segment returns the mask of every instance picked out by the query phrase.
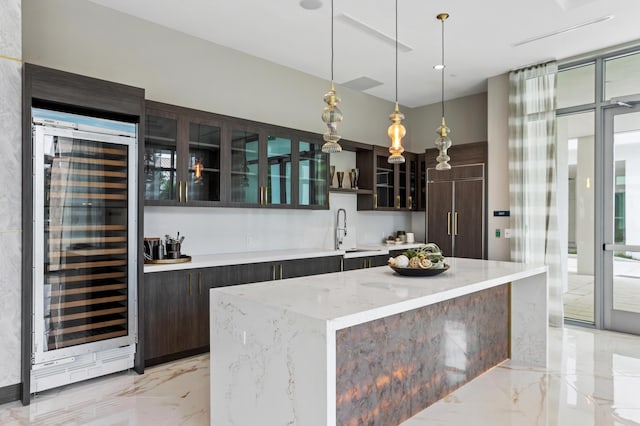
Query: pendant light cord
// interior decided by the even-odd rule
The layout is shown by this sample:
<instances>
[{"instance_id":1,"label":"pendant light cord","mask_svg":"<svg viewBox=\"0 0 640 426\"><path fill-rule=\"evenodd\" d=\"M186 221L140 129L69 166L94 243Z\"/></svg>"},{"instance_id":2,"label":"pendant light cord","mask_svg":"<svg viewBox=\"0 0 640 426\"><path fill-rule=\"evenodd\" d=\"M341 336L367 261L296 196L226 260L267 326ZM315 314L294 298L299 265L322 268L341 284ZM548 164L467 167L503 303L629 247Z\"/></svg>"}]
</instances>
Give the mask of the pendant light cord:
<instances>
[{"instance_id":1,"label":"pendant light cord","mask_svg":"<svg viewBox=\"0 0 640 426\"><path fill-rule=\"evenodd\" d=\"M444 19L442 19L442 42L441 51L442 59L441 66L442 64L441 77L441 102L442 116L444 119L444 84L445 62L445 55L444 28Z\"/></svg>"},{"instance_id":2,"label":"pendant light cord","mask_svg":"<svg viewBox=\"0 0 640 426\"><path fill-rule=\"evenodd\" d=\"M395 100L397 105L398 99L398 0L396 0L395 3Z\"/></svg>"},{"instance_id":3,"label":"pendant light cord","mask_svg":"<svg viewBox=\"0 0 640 426\"><path fill-rule=\"evenodd\" d=\"M335 1L331 0L331 80L333 83L334 77L334 2Z\"/></svg>"}]
</instances>

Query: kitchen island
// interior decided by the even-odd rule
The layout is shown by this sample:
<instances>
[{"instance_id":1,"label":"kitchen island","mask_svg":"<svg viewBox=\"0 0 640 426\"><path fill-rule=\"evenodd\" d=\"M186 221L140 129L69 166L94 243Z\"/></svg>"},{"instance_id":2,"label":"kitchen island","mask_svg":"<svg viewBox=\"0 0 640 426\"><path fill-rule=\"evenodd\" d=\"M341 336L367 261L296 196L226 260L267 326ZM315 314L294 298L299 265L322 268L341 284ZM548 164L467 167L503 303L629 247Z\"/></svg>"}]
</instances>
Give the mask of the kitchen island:
<instances>
[{"instance_id":1,"label":"kitchen island","mask_svg":"<svg viewBox=\"0 0 640 426\"><path fill-rule=\"evenodd\" d=\"M398 424L490 368L509 358L524 365L547 366L547 288L546 267L504 262L448 258L450 269L440 275L429 277L403 277L384 267L230 287L212 289L210 294L211 372L211 424L220 425L301 425Z\"/></svg>"}]
</instances>

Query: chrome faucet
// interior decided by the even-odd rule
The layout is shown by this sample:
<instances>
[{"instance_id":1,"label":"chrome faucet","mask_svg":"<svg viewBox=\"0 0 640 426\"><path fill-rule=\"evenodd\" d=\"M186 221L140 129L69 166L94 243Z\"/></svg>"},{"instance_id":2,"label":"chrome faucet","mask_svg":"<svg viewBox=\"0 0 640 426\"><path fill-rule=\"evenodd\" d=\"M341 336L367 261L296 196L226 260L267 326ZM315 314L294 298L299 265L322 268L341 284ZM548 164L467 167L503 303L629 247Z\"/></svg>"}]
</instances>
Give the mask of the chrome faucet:
<instances>
[{"instance_id":1,"label":"chrome faucet","mask_svg":"<svg viewBox=\"0 0 640 426\"><path fill-rule=\"evenodd\" d=\"M335 249L338 250L340 249L340 246L343 242L343 238L347 235L346 212L345 208L341 208L337 210L336 224L335 235ZM344 212L343 228L340 227L340 212Z\"/></svg>"}]
</instances>

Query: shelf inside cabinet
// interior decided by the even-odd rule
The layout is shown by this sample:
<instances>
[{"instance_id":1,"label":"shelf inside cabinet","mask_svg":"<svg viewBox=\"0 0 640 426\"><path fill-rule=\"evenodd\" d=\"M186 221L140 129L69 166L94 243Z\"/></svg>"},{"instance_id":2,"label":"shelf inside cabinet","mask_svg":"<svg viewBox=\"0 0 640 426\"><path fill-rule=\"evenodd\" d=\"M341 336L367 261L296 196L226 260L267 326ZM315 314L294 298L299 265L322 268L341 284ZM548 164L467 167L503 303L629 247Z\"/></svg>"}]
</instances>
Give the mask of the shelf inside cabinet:
<instances>
[{"instance_id":1,"label":"shelf inside cabinet","mask_svg":"<svg viewBox=\"0 0 640 426\"><path fill-rule=\"evenodd\" d=\"M358 194L373 194L373 191L370 189L363 189L359 188L359 189L344 188L330 187L329 192L351 193Z\"/></svg>"}]
</instances>

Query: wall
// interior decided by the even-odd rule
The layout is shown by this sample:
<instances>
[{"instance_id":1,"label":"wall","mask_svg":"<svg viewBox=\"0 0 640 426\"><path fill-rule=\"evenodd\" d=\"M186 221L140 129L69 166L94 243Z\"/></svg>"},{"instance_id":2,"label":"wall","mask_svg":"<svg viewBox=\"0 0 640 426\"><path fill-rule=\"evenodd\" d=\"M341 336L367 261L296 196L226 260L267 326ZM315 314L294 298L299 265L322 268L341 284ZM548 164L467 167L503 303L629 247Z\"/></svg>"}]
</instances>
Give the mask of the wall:
<instances>
[{"instance_id":1,"label":"wall","mask_svg":"<svg viewBox=\"0 0 640 426\"><path fill-rule=\"evenodd\" d=\"M456 99L445 102L445 115L447 127L451 130L450 136L454 144L460 144L487 141L487 92ZM410 109L406 114L408 130L407 134L412 136L406 144L405 148L410 151L420 153L428 149L434 148L434 142L436 138L436 129L440 126L442 114L441 103Z\"/></svg>"},{"instance_id":2,"label":"wall","mask_svg":"<svg viewBox=\"0 0 640 426\"><path fill-rule=\"evenodd\" d=\"M24 22L24 55L27 62L144 88L149 99L320 133L325 130L319 116L323 106L322 97L329 86L326 81L93 4L89 2L47 1L24 0L23 4ZM261 249L267 247L278 248L292 244L297 247L329 247L333 245L332 229L337 203L332 203L330 212L276 211L241 209L187 209L145 208L145 236L177 233L177 226L191 241L185 240L185 249L193 253ZM339 87L345 121L340 125L340 133L346 139L387 146L388 118L394 104L359 92ZM486 140L486 94L451 101L447 103L448 119L458 143ZM359 223L358 244L378 242L391 223L402 223L402 229L415 232L419 240L424 233L424 214L374 212L349 215L353 224ZM440 115L439 105L406 111L408 134L405 143L409 151L422 151L434 138ZM378 231L362 232L367 227ZM194 241L196 234L203 242Z\"/></svg>"},{"instance_id":3,"label":"wall","mask_svg":"<svg viewBox=\"0 0 640 426\"><path fill-rule=\"evenodd\" d=\"M0 156L3 162L0 173L0 247L2 247L0 259L0 352L0 388L20 383L21 331L21 250L22 226L21 207L22 203L21 190L22 153L21 146L21 91L22 71L21 0L5 0L2 4L2 11L0 17Z\"/></svg>"},{"instance_id":4,"label":"wall","mask_svg":"<svg viewBox=\"0 0 640 426\"><path fill-rule=\"evenodd\" d=\"M494 260L510 260L510 250L509 239L504 238L504 229L510 227L509 218L492 216L494 210L509 210L509 183L508 167L509 157L508 151L509 81L508 74L503 74L488 79L487 113L488 159L488 169L487 173L488 183L487 206L488 216L488 258ZM499 238L495 236L495 229L501 229L501 234Z\"/></svg>"}]
</instances>

